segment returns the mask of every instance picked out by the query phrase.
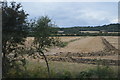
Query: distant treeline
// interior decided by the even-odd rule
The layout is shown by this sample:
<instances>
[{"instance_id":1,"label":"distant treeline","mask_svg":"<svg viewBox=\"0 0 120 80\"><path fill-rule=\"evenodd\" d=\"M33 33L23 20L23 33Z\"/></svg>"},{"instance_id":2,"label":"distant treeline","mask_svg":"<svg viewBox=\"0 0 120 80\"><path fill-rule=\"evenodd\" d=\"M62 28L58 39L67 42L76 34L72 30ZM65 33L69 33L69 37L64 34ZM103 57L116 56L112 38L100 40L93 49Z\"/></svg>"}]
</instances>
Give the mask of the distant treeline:
<instances>
[{"instance_id":1,"label":"distant treeline","mask_svg":"<svg viewBox=\"0 0 120 80\"><path fill-rule=\"evenodd\" d=\"M113 24L98 26L93 26L95 27L91 26L82 27L80 26L76 26L72 27L64 28L55 27L53 28L55 32L54 31L54 36L57 36L55 35L60 36L119 36L120 34L118 33L117 33L118 31L119 33L120 28L119 30L120 24L118 23L114 24ZM98 31L100 32L98 33L83 33L80 31ZM102 33L99 31L104 31L106 32ZM30 36L32 36L32 33L30 33ZM59 33L57 32L62 31ZM114 33L111 33L109 32L113 32ZM115 34L114 31L115 32L116 32Z\"/></svg>"}]
</instances>

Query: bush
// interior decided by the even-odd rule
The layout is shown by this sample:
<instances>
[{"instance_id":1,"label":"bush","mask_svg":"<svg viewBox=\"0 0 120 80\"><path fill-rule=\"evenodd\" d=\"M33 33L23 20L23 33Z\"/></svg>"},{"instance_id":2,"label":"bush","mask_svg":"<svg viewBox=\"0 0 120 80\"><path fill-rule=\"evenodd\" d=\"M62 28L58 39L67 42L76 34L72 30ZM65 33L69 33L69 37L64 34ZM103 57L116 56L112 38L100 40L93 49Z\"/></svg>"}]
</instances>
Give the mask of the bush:
<instances>
[{"instance_id":1,"label":"bush","mask_svg":"<svg viewBox=\"0 0 120 80\"><path fill-rule=\"evenodd\" d=\"M59 47L64 47L68 45L68 42L61 42L59 43L58 44Z\"/></svg>"},{"instance_id":2,"label":"bush","mask_svg":"<svg viewBox=\"0 0 120 80\"><path fill-rule=\"evenodd\" d=\"M34 68L18 71L20 70L15 69L11 69L8 74L9 74L8 78L48 78L47 69L42 67L36 67L38 68Z\"/></svg>"},{"instance_id":3,"label":"bush","mask_svg":"<svg viewBox=\"0 0 120 80\"><path fill-rule=\"evenodd\" d=\"M114 73L111 68L107 66L103 67L104 66L99 66L93 69L88 69L90 70L80 72L80 74L76 77L81 78L114 78L115 77Z\"/></svg>"}]
</instances>

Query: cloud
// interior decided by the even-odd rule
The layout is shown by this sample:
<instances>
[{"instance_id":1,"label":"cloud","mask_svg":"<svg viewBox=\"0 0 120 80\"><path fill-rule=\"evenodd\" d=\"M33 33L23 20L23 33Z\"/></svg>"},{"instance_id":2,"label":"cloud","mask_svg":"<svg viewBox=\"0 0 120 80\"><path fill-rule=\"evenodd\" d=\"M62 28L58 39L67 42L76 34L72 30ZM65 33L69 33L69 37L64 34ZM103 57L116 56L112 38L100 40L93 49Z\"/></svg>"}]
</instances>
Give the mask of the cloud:
<instances>
[{"instance_id":1,"label":"cloud","mask_svg":"<svg viewBox=\"0 0 120 80\"><path fill-rule=\"evenodd\" d=\"M114 19L110 21L112 22L110 23L118 23L118 19Z\"/></svg>"},{"instance_id":2,"label":"cloud","mask_svg":"<svg viewBox=\"0 0 120 80\"><path fill-rule=\"evenodd\" d=\"M47 2L22 2L23 7L26 11L26 12L30 14L30 15L29 19L33 19L32 18L41 16L48 15L57 25L62 27L71 26L77 26L77 25L81 26L85 26L92 25L92 26L97 25L101 25L105 24L114 23L118 16L117 8L118 8L117 4L119 3L113 2L59 2L61 3L57 2L49 2L51 3Z\"/></svg>"}]
</instances>

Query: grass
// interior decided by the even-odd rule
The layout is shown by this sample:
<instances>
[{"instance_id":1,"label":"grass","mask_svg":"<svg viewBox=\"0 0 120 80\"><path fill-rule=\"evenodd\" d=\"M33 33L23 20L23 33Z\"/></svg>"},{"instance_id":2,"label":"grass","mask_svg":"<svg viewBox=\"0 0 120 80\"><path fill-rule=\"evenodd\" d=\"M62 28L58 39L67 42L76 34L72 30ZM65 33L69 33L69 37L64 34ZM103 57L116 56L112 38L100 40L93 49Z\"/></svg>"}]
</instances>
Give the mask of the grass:
<instances>
[{"instance_id":1,"label":"grass","mask_svg":"<svg viewBox=\"0 0 120 80\"><path fill-rule=\"evenodd\" d=\"M100 76L101 77L108 77L110 76L115 77L116 74L117 76L117 66L112 66L108 67L104 66L100 66L89 64L76 63L62 62L50 61L49 64L50 68L51 78L79 78L94 77L92 78ZM26 65L26 70L20 71L15 70L11 70L9 74L9 77L30 78L49 78L47 72L47 70L46 65L44 61L39 62L33 61L28 61ZM111 73L115 75L110 75L108 74L112 74Z\"/></svg>"},{"instance_id":2,"label":"grass","mask_svg":"<svg viewBox=\"0 0 120 80\"><path fill-rule=\"evenodd\" d=\"M65 71L67 71L73 74L71 75L74 76L80 72L86 70L86 69L90 69L95 67L95 65L88 64L90 65L86 64L80 64L76 63L62 62L53 61L55 62L52 61L49 61L49 65L52 72L53 71L56 73L61 73ZM29 70L32 69L40 67L42 67L46 68L46 65L44 61L42 62L34 62L30 61L27 65L27 67Z\"/></svg>"},{"instance_id":3,"label":"grass","mask_svg":"<svg viewBox=\"0 0 120 80\"><path fill-rule=\"evenodd\" d=\"M68 45L68 42L61 42L57 45L60 47L64 47Z\"/></svg>"}]
</instances>

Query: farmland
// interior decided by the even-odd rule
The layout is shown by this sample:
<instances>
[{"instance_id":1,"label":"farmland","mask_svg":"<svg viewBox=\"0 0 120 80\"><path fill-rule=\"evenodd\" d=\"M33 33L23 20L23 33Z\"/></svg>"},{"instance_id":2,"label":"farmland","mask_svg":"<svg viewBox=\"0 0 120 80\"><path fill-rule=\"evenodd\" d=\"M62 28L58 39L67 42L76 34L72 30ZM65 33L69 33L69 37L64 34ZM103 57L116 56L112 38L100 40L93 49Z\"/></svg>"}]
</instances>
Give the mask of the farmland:
<instances>
[{"instance_id":1,"label":"farmland","mask_svg":"<svg viewBox=\"0 0 120 80\"><path fill-rule=\"evenodd\" d=\"M70 74L74 79L80 72L90 70L88 69L93 69L97 68L98 64L99 64L103 67L107 65L108 66L112 69L115 75L117 76L118 72L118 59L119 61L118 54L119 56L118 39L120 37L116 36L81 36L83 37L79 36L75 37L75 36L66 36L62 37L59 37L59 40L63 42L67 42L68 43L66 46L62 47L54 47L48 48L48 51L45 51L45 54L46 56L50 67L51 77L57 77L54 75L62 74L64 75L65 73ZM34 52L34 56L23 56L25 57L27 62L26 66L26 70L30 73L27 74L32 75L29 77L35 78L33 77L37 78L32 74L36 74L38 78L46 78L48 77L47 72L47 70L45 62L43 56L40 56L35 53ZM26 48L30 48L32 46L34 39L34 37L27 37L26 42L25 40L25 44L24 42ZM13 73L9 75L12 77L14 77L15 74ZM12 71L10 72L14 72L16 71ZM39 72L39 76L38 74Z\"/></svg>"},{"instance_id":2,"label":"farmland","mask_svg":"<svg viewBox=\"0 0 120 80\"><path fill-rule=\"evenodd\" d=\"M83 37L79 36L76 37L72 36L66 36L62 37L59 37L59 40L63 42L68 42L68 44L64 47L54 47L48 48L48 51L45 51L45 55L46 55L50 68L52 78L53 77L59 73L61 74L65 74L62 72L68 71L73 77L73 79L77 75L82 71L87 71L87 70L96 68L98 66L98 62L101 66L105 66L107 65L113 70L115 75L117 75L118 71L118 51L119 53L118 44L118 36L81 36ZM39 73L39 70L42 71L38 76L38 78L41 77L46 78L48 77L46 69L46 65L43 57L38 55L34 53L36 55L33 57L29 56L28 58L26 55L27 65L26 63L27 68L26 68L30 73L29 73L30 75L34 73L35 75L37 69ZM24 44L25 44L26 48L30 48L33 43L34 37L27 37L27 38ZM13 70L12 72L14 72Z\"/></svg>"},{"instance_id":3,"label":"farmland","mask_svg":"<svg viewBox=\"0 0 120 80\"><path fill-rule=\"evenodd\" d=\"M117 54L118 50L119 52L118 47L118 37L116 36L106 36L98 37L100 36L94 37L90 37L86 36L88 37L59 37L61 41L66 42L70 42L68 44L67 46L61 48L59 47L54 47L50 48L48 52L46 52L47 55L51 55L61 53L59 54L64 53L62 54L70 52L68 53L81 53L86 54L94 52L94 53L97 52L103 51L106 52L103 50L109 50L108 53L109 51L116 52L115 54ZM32 43L34 39L33 37L28 37L26 42L25 43L25 44L28 48ZM105 41L102 40L104 39ZM68 41L73 41L71 42Z\"/></svg>"},{"instance_id":4,"label":"farmland","mask_svg":"<svg viewBox=\"0 0 120 80\"><path fill-rule=\"evenodd\" d=\"M76 74L78 74L82 71L83 71L97 67L98 62L100 61L100 64L104 66L106 65L110 66L117 76L118 70L118 62L117 64L118 58L118 50L119 52L117 45L118 47L118 37L112 36L106 36L98 37L100 36L92 37L87 36L85 37L59 37L61 41L66 42L70 42L64 47L54 47L50 48L48 52L45 53L47 57L49 63L50 69L50 70L55 72L55 74L65 72L63 71L68 71L72 74L73 78ZM41 55L41 57L30 58L32 57L27 58L28 64L27 62L27 67L30 71L35 68L36 69L40 67L46 67L44 60L44 59ZM26 42L25 43L29 48L35 38L32 37L28 37ZM41 73L42 75L47 73ZM73 40L72 41L72 42L69 41ZM45 77L47 76L42 76Z\"/></svg>"},{"instance_id":5,"label":"farmland","mask_svg":"<svg viewBox=\"0 0 120 80\"><path fill-rule=\"evenodd\" d=\"M49 64L51 75L51 77L56 78L54 77L59 76L59 74L73 76L71 77L76 78L76 75L80 74L80 72L89 70L90 69L96 69L98 66L99 65L103 67L105 66L109 66L113 71L116 76L117 76L118 72L118 66L119 61L118 54L120 50L119 51L118 43L119 45L118 41L119 37L117 36L61 36L57 38L64 43L68 43L63 47L61 47L55 46L47 48L47 51L44 51L45 54L47 58ZM24 56L26 59L26 72L30 72L26 74L33 78L48 78L46 64L44 60L44 57L37 54L33 51L27 53L34 53L34 55L32 56L28 56L28 54ZM25 43L24 41L24 45L26 50L34 47L33 45L34 37L27 37ZM14 71L10 71L10 77L15 77ZM26 77L28 77L27 75ZM72 75L69 75L70 74Z\"/></svg>"},{"instance_id":6,"label":"farmland","mask_svg":"<svg viewBox=\"0 0 120 80\"><path fill-rule=\"evenodd\" d=\"M104 36L105 39L116 48L118 49L118 46L119 42L118 41L120 37L115 36L117 37L113 36L108 36L106 37Z\"/></svg>"}]
</instances>

